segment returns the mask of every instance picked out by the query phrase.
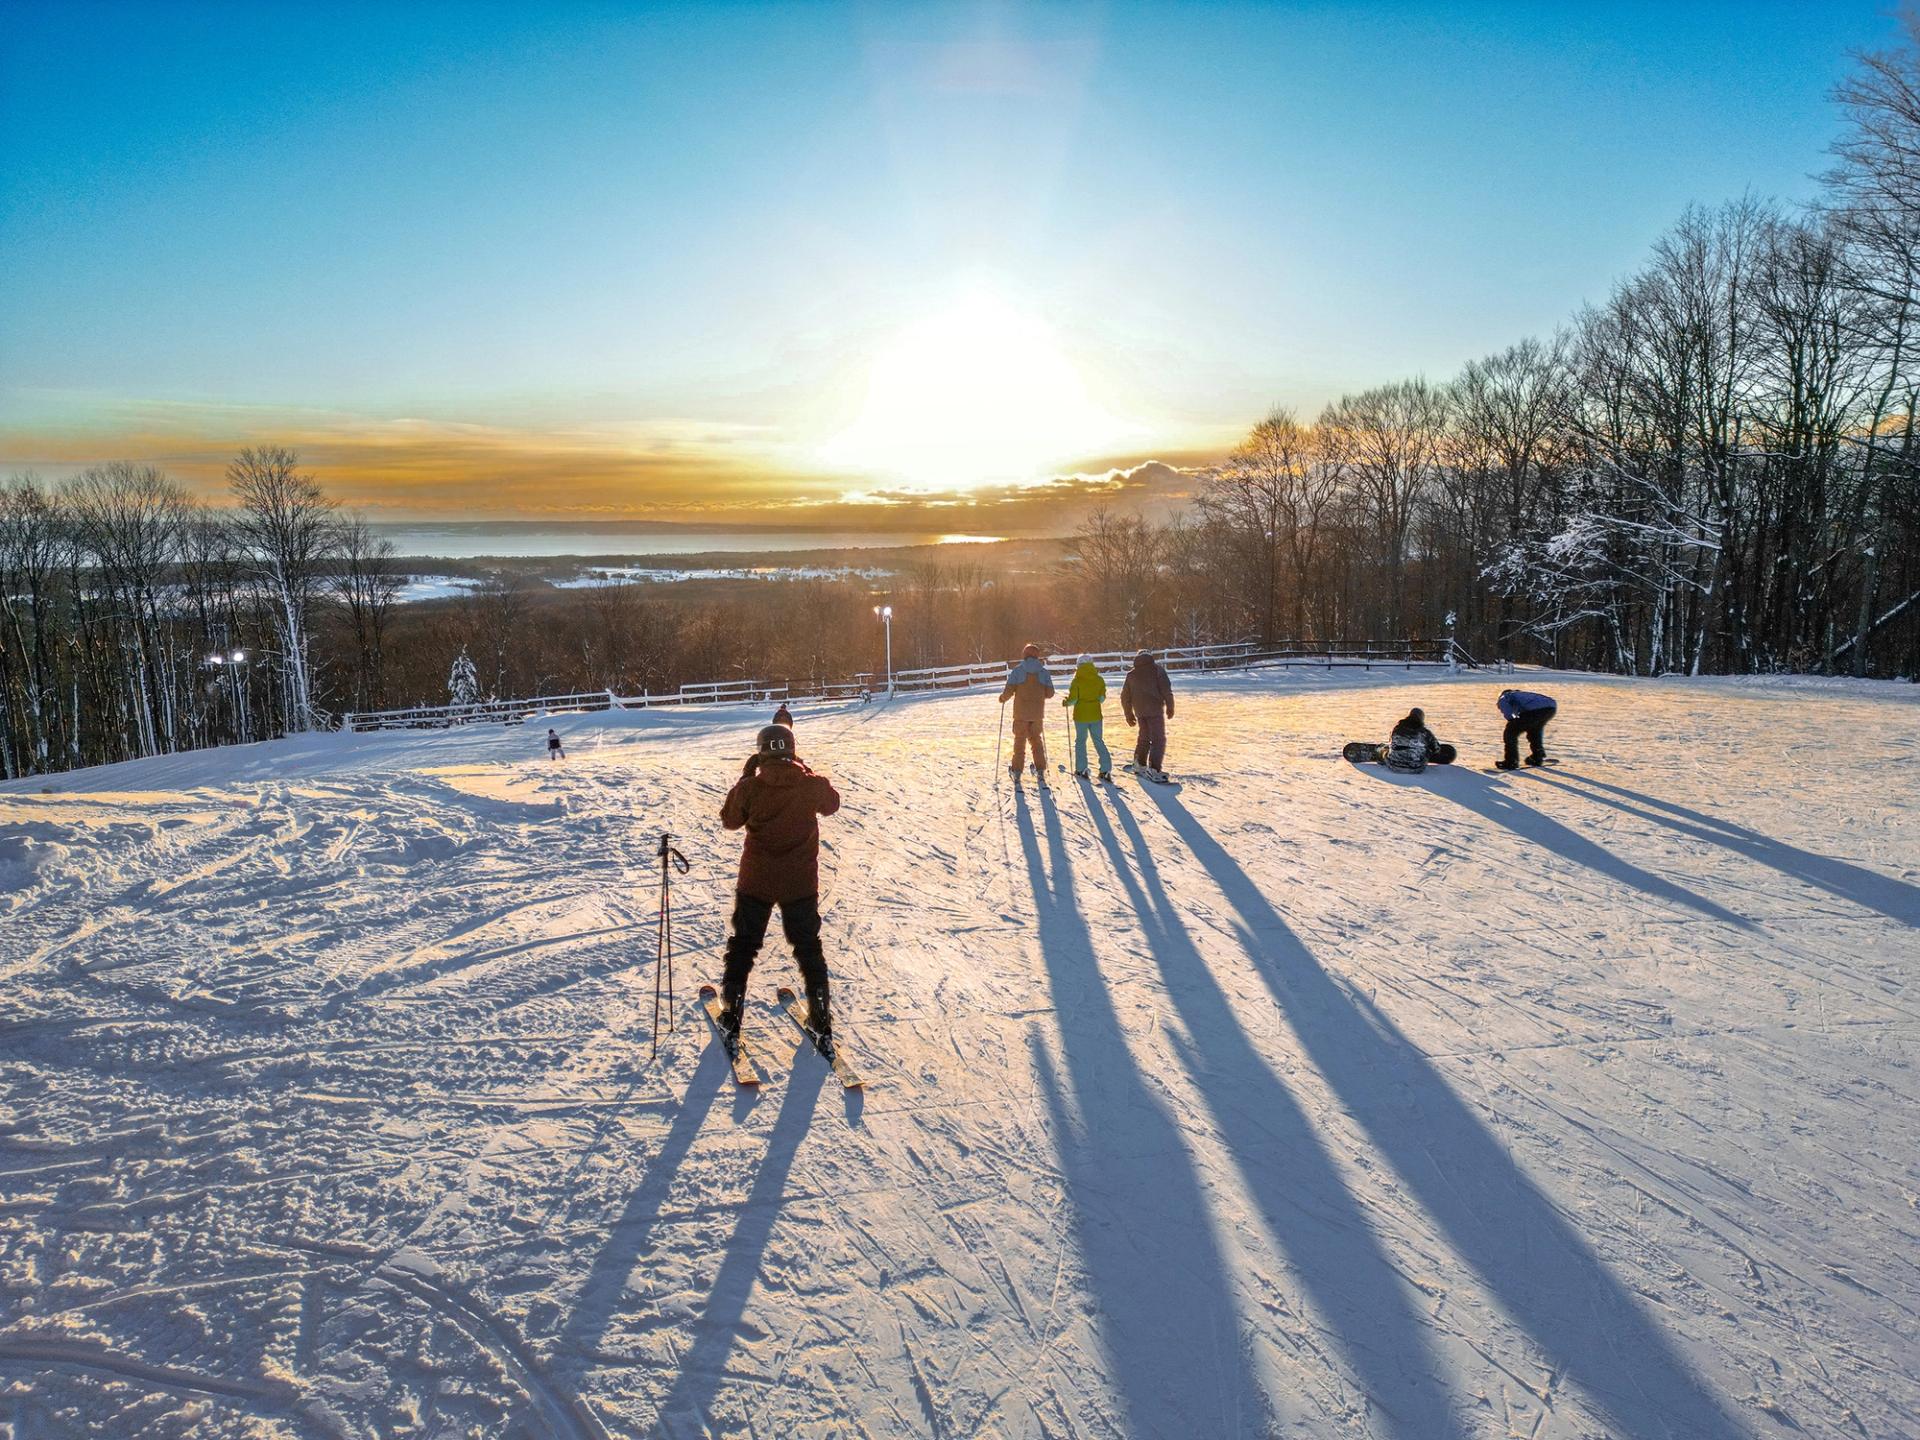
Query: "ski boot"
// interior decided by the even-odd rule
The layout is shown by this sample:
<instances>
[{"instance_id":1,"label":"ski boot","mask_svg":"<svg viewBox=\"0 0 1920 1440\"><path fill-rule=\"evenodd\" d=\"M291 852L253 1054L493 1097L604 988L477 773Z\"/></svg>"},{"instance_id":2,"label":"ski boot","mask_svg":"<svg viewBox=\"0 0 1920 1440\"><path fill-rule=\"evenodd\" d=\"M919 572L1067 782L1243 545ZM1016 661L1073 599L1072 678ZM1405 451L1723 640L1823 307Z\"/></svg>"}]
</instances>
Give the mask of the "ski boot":
<instances>
[{"instance_id":1,"label":"ski boot","mask_svg":"<svg viewBox=\"0 0 1920 1440\"><path fill-rule=\"evenodd\" d=\"M809 986L806 991L808 1006L808 1028L817 1051L831 1063L835 1057L835 1047L833 1038L829 987L823 982L818 988Z\"/></svg>"},{"instance_id":2,"label":"ski boot","mask_svg":"<svg viewBox=\"0 0 1920 1440\"><path fill-rule=\"evenodd\" d=\"M1530 754L1525 759L1525 764L1529 767L1541 767L1545 762L1545 758L1544 754Z\"/></svg>"},{"instance_id":3,"label":"ski boot","mask_svg":"<svg viewBox=\"0 0 1920 1440\"><path fill-rule=\"evenodd\" d=\"M717 1022L724 1048L730 1059L736 1055L739 1047L744 1005L744 992L731 986L723 986L721 993L721 1010Z\"/></svg>"},{"instance_id":4,"label":"ski boot","mask_svg":"<svg viewBox=\"0 0 1920 1440\"><path fill-rule=\"evenodd\" d=\"M1495 762L1495 768L1504 771L1510 771L1519 768L1517 762L1500 759Z\"/></svg>"}]
</instances>

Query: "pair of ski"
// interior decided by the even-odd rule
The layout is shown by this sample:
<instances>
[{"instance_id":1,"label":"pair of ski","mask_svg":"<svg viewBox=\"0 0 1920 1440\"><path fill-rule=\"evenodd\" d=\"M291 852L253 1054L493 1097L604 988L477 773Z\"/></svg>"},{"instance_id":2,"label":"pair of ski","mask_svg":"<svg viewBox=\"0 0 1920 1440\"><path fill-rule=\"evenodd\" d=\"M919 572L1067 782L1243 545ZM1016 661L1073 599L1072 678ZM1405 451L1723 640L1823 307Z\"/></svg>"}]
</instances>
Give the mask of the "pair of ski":
<instances>
[{"instance_id":1,"label":"pair of ski","mask_svg":"<svg viewBox=\"0 0 1920 1440\"><path fill-rule=\"evenodd\" d=\"M823 1039L810 1025L810 1010L790 987L782 986L777 989L778 1000L783 1010L822 1056L828 1060L845 1090L862 1089L863 1082L844 1057L837 1042ZM717 1040L727 1052L735 1082L741 1087L758 1087L762 1077L750 1054L743 1035L735 1037L730 1043L721 1023L722 1004L717 988L709 984L700 986L701 1001L711 1023Z\"/></svg>"}]
</instances>

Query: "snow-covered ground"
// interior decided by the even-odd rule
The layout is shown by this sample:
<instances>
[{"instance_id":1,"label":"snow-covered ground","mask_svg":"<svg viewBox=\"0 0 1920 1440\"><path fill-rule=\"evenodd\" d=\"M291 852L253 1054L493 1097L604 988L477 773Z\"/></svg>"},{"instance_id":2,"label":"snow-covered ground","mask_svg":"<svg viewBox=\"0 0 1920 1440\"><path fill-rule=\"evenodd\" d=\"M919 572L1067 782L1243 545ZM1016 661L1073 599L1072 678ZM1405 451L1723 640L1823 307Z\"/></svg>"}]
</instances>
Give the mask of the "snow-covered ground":
<instances>
[{"instance_id":1,"label":"snow-covered ground","mask_svg":"<svg viewBox=\"0 0 1920 1440\"><path fill-rule=\"evenodd\" d=\"M870 1088L844 1095L770 1003L791 962L770 944L747 1029L773 1076L758 1095L733 1090L691 992L714 972L737 845L714 817L762 715L722 711L560 717L567 762L537 754L544 727L301 739L84 772L0 792L0 1434L27 1437L1434 1437L1910 1437L1920 1433L1920 779L1920 689L1529 677L1561 698L1554 771L1491 776L1494 680L1385 674L1182 680L1170 762L1184 786L1014 792L994 779L996 705L980 693L800 714L799 747L847 796L826 827L824 906L845 1036ZM1412 702L1474 763L1405 778L1335 759L1343 739L1377 736ZM649 1060L658 830L666 826L695 865L675 889L677 1027Z\"/></svg>"}]
</instances>

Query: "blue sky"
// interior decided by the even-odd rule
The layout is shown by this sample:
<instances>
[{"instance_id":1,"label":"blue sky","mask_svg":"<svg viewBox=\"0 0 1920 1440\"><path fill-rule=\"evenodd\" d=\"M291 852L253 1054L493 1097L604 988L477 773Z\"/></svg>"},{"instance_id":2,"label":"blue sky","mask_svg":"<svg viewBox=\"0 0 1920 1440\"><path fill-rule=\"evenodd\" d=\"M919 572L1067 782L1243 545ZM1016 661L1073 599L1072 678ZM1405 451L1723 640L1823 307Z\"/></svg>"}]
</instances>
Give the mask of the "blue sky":
<instances>
[{"instance_id":1,"label":"blue sky","mask_svg":"<svg viewBox=\"0 0 1920 1440\"><path fill-rule=\"evenodd\" d=\"M1130 457L1206 450L1281 401L1310 412L1342 391L1416 372L1443 377L1466 359L1554 326L1633 267L1688 201L1810 196L1838 121L1827 95L1855 48L1891 44L1897 27L1879 4L1442 5L108 5L0 3L0 470L142 452L196 474L236 441L283 433L356 475L361 502L460 514L464 483L563 509L570 467L584 454L583 505L646 512L686 504L689 484L730 504L773 491L811 500L916 478L890 471L885 439L908 422L870 413L877 365L925 369L888 391L995 396L927 356L951 318L989 295L1003 331L980 330L973 352L1008 354L1007 386L1066 383L1090 422L1059 440ZM1072 463L1029 427L1000 454L980 452L994 479ZM834 437L862 425L882 439L850 478ZM659 459L657 471L602 470L607 449Z\"/></svg>"}]
</instances>

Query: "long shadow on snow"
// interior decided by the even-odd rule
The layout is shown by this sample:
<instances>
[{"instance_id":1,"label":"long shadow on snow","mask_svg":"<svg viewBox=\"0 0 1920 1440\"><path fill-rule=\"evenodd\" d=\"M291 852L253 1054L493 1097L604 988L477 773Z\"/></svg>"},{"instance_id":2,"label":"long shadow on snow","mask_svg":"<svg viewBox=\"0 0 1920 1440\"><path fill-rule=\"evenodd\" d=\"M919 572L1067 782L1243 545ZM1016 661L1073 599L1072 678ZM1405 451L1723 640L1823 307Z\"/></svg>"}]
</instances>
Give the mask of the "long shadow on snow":
<instances>
[{"instance_id":1,"label":"long shadow on snow","mask_svg":"<svg viewBox=\"0 0 1920 1440\"><path fill-rule=\"evenodd\" d=\"M591 1355L603 1337L626 1292L628 1281L650 1243L653 1229L677 1173L729 1075L719 1044L706 1045L661 1147L652 1158L619 1219L614 1222L555 1344L559 1354ZM580 1369L591 1368L583 1360Z\"/></svg>"},{"instance_id":2,"label":"long shadow on snow","mask_svg":"<svg viewBox=\"0 0 1920 1440\"><path fill-rule=\"evenodd\" d=\"M1068 1093L1037 1040L1033 1050L1059 1148L1079 1250L1097 1303L1097 1330L1112 1383L1125 1410L1119 1433L1129 1437L1235 1437L1273 1434L1272 1409L1251 1372L1231 1280L1215 1240L1216 1228L1177 1121L1144 1081L1099 969L1055 816L1047 812L1049 874L1023 789L1015 788L1016 818L1036 910L1038 933L1059 1025Z\"/></svg>"},{"instance_id":3,"label":"long shadow on snow","mask_svg":"<svg viewBox=\"0 0 1920 1440\"><path fill-rule=\"evenodd\" d=\"M786 1184L802 1141L811 1125L828 1067L805 1052L793 1067L761 1161L730 1237L717 1247L719 1262L690 1347L680 1356L675 1384L656 1412L655 1428L644 1433L664 1436L744 1433L744 1425L721 1423L711 1413L762 1262L782 1208Z\"/></svg>"},{"instance_id":4,"label":"long shadow on snow","mask_svg":"<svg viewBox=\"0 0 1920 1440\"><path fill-rule=\"evenodd\" d=\"M1443 766L1425 772L1435 781L1423 788L1497 824L1526 841L1658 899L1693 910L1708 917L1744 929L1755 928L1753 922L1660 876L1634 865L1563 824L1514 799L1506 787L1481 774L1455 766ZM1369 767L1361 772L1377 782L1389 784L1417 783L1391 772Z\"/></svg>"},{"instance_id":5,"label":"long shadow on snow","mask_svg":"<svg viewBox=\"0 0 1920 1440\"><path fill-rule=\"evenodd\" d=\"M1240 943L1281 1007L1308 1056L1461 1256L1483 1278L1495 1300L1534 1338L1557 1374L1569 1375L1627 1437L1679 1437L1683 1440L1747 1440L1748 1433L1701 1382L1663 1333L1441 1075L1384 1013L1333 981L1237 862L1175 796L1159 792L1153 797L1174 831L1186 844L1241 919Z\"/></svg>"},{"instance_id":6,"label":"long shadow on snow","mask_svg":"<svg viewBox=\"0 0 1920 1440\"><path fill-rule=\"evenodd\" d=\"M1684 835L1716 844L1800 881L1912 927L1920 928L1920 888L1835 858L1795 847L1729 821L1586 776L1553 774L1549 779L1592 801L1665 826ZM1603 791L1621 799L1610 799L1589 790Z\"/></svg>"},{"instance_id":7,"label":"long shadow on snow","mask_svg":"<svg viewBox=\"0 0 1920 1440\"><path fill-rule=\"evenodd\" d=\"M1433 1440L1465 1433L1451 1412L1443 1363L1434 1351L1419 1312L1417 1294L1391 1262L1361 1205L1334 1166L1312 1124L1283 1081L1254 1048L1218 981L1188 934L1185 922L1165 891L1144 836L1124 799L1116 791L1109 800L1129 842L1142 879L1135 881L1111 822L1096 800L1088 811L1138 917L1169 994L1200 1050L1187 1063L1269 1229L1286 1254L1370 1402L1387 1414L1394 1434Z\"/></svg>"}]
</instances>

